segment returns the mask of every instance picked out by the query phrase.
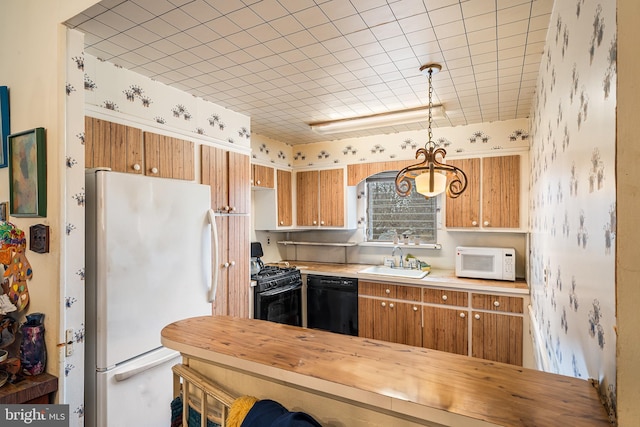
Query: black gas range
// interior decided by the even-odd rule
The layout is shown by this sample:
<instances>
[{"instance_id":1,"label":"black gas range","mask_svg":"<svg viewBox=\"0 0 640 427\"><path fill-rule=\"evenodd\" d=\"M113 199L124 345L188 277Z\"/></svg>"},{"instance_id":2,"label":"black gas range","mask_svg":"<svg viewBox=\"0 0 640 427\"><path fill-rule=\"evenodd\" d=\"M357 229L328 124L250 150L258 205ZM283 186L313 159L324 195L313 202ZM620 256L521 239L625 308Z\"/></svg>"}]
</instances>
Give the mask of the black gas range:
<instances>
[{"instance_id":1,"label":"black gas range","mask_svg":"<svg viewBox=\"0 0 640 427\"><path fill-rule=\"evenodd\" d=\"M262 267L258 273L251 275L251 279L254 283L253 290L253 318L302 327L302 280L300 270L292 267L282 267L266 265Z\"/></svg>"}]
</instances>

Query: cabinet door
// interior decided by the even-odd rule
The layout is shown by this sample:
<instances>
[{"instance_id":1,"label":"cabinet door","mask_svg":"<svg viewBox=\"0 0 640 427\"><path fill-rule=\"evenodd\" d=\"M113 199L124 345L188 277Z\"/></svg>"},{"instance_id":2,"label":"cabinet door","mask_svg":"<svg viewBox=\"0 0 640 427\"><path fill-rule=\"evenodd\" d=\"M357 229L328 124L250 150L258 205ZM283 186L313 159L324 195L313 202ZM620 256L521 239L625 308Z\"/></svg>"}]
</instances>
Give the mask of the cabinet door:
<instances>
[{"instance_id":1,"label":"cabinet door","mask_svg":"<svg viewBox=\"0 0 640 427\"><path fill-rule=\"evenodd\" d=\"M359 336L361 337L393 342L395 339L395 313L390 309L388 300L369 298L360 298L358 304L358 313L359 317L358 322Z\"/></svg>"},{"instance_id":2,"label":"cabinet door","mask_svg":"<svg viewBox=\"0 0 640 427\"><path fill-rule=\"evenodd\" d=\"M145 175L166 178L190 180L194 180L194 146L193 142L148 132L144 132Z\"/></svg>"},{"instance_id":3,"label":"cabinet door","mask_svg":"<svg viewBox=\"0 0 640 427\"><path fill-rule=\"evenodd\" d=\"M238 317L249 318L249 310L250 274L249 262L250 246L250 217L241 215L228 217L228 238L227 251L228 257L226 262L229 264L227 268L228 311L228 315Z\"/></svg>"},{"instance_id":4,"label":"cabinet door","mask_svg":"<svg viewBox=\"0 0 640 427\"><path fill-rule=\"evenodd\" d=\"M250 213L250 200L251 196L250 184L251 168L249 156L234 152L228 152L228 160L229 188L228 192L230 211L234 213Z\"/></svg>"},{"instance_id":5,"label":"cabinet door","mask_svg":"<svg viewBox=\"0 0 640 427\"><path fill-rule=\"evenodd\" d=\"M228 261L228 252L229 246L228 242L229 220L229 216L216 216L215 218L218 234L217 255L212 253L212 268L218 268L218 277L214 301L213 302L213 315L229 315L229 290L228 271L225 265Z\"/></svg>"},{"instance_id":6,"label":"cabinet door","mask_svg":"<svg viewBox=\"0 0 640 427\"><path fill-rule=\"evenodd\" d=\"M202 145L201 148L201 182L211 186L211 196L212 210L225 212L229 210L229 190L228 157L226 151L218 148Z\"/></svg>"},{"instance_id":7,"label":"cabinet door","mask_svg":"<svg viewBox=\"0 0 640 427\"><path fill-rule=\"evenodd\" d=\"M85 168L108 167L114 171L138 174L142 174L142 158L143 136L142 130L128 126L86 116L85 121Z\"/></svg>"},{"instance_id":8,"label":"cabinet door","mask_svg":"<svg viewBox=\"0 0 640 427\"><path fill-rule=\"evenodd\" d=\"M288 171L277 169L277 194L278 216L278 226L290 226L293 224L292 217L292 175L290 171Z\"/></svg>"},{"instance_id":9,"label":"cabinet door","mask_svg":"<svg viewBox=\"0 0 640 427\"><path fill-rule=\"evenodd\" d=\"M519 316L514 316L494 313L476 312L472 312L472 356L485 359L522 366L523 349L523 318Z\"/></svg>"},{"instance_id":10,"label":"cabinet door","mask_svg":"<svg viewBox=\"0 0 640 427\"><path fill-rule=\"evenodd\" d=\"M520 155L492 157L483 159L483 188L482 192L483 208L483 227L518 228L520 216Z\"/></svg>"},{"instance_id":11,"label":"cabinet door","mask_svg":"<svg viewBox=\"0 0 640 427\"><path fill-rule=\"evenodd\" d=\"M468 344L468 315L466 310L440 307L425 306L424 311L423 346L427 348L458 354L465 355L469 355Z\"/></svg>"},{"instance_id":12,"label":"cabinet door","mask_svg":"<svg viewBox=\"0 0 640 427\"><path fill-rule=\"evenodd\" d=\"M395 331L390 333L391 336L395 335L394 342L404 344L415 346L422 346L422 314L419 305L411 303L399 302L389 302L392 317L395 313Z\"/></svg>"},{"instance_id":13,"label":"cabinet door","mask_svg":"<svg viewBox=\"0 0 640 427\"><path fill-rule=\"evenodd\" d=\"M320 188L320 225L331 227L344 227L344 205L345 201L344 188L344 169L335 169L333 170L322 170L319 172Z\"/></svg>"},{"instance_id":14,"label":"cabinet door","mask_svg":"<svg viewBox=\"0 0 640 427\"><path fill-rule=\"evenodd\" d=\"M252 180L253 186L261 187L266 188L274 188L274 169L270 167L266 166L258 165L252 165Z\"/></svg>"},{"instance_id":15,"label":"cabinet door","mask_svg":"<svg viewBox=\"0 0 640 427\"><path fill-rule=\"evenodd\" d=\"M446 196L446 214L445 221L446 227L478 227L480 224L480 158L472 158L470 159L460 159L447 161L447 163L455 166L461 169L467 177L468 182L466 190L457 198L453 199Z\"/></svg>"},{"instance_id":16,"label":"cabinet door","mask_svg":"<svg viewBox=\"0 0 640 427\"><path fill-rule=\"evenodd\" d=\"M303 171L296 173L296 192L297 224L300 226L313 226L318 225L319 209L319 171Z\"/></svg>"}]
</instances>

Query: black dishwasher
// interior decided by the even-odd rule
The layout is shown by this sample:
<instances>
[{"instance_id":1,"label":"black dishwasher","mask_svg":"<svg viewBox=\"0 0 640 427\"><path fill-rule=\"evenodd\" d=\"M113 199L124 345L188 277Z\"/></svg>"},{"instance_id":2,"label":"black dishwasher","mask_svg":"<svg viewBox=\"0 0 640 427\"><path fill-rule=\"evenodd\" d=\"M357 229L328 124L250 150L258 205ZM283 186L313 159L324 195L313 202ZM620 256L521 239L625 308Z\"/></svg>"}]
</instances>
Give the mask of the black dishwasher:
<instances>
[{"instance_id":1,"label":"black dishwasher","mask_svg":"<svg viewBox=\"0 0 640 427\"><path fill-rule=\"evenodd\" d=\"M314 328L354 336L358 336L358 279L315 275L307 275L307 327Z\"/></svg>"}]
</instances>

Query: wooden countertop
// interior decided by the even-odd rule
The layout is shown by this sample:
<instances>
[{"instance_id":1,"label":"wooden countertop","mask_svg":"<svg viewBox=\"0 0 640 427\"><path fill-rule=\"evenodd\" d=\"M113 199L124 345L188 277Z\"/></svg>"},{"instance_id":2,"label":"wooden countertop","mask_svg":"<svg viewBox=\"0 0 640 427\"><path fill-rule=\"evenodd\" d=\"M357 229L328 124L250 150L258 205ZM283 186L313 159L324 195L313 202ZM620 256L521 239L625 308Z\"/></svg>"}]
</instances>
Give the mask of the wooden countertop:
<instances>
[{"instance_id":1,"label":"wooden countertop","mask_svg":"<svg viewBox=\"0 0 640 427\"><path fill-rule=\"evenodd\" d=\"M527 284L524 280L508 281L462 278L456 277L454 271L434 269L430 271L428 275L421 279L413 279L400 277L358 273L371 265L362 264L347 264L298 261L282 261L272 265L280 265L287 263L300 269L302 274L318 274L330 276L355 277L364 280L421 286L434 286L485 292L504 292L518 294L529 294L529 289Z\"/></svg>"},{"instance_id":2,"label":"wooden countertop","mask_svg":"<svg viewBox=\"0 0 640 427\"><path fill-rule=\"evenodd\" d=\"M265 377L380 408L391 413L427 420L453 419L479 425L486 423L503 426L610 426L608 418L594 387L586 380L551 374L500 363L421 348L250 319L233 318L224 316L206 316L182 320L166 326L162 331L162 344L184 354Z\"/></svg>"},{"instance_id":3,"label":"wooden countertop","mask_svg":"<svg viewBox=\"0 0 640 427\"><path fill-rule=\"evenodd\" d=\"M22 380L15 384L7 383L0 388L0 404L19 404L31 401L39 398L43 396L57 391L58 385L58 378L47 373L34 376L25 376Z\"/></svg>"}]
</instances>

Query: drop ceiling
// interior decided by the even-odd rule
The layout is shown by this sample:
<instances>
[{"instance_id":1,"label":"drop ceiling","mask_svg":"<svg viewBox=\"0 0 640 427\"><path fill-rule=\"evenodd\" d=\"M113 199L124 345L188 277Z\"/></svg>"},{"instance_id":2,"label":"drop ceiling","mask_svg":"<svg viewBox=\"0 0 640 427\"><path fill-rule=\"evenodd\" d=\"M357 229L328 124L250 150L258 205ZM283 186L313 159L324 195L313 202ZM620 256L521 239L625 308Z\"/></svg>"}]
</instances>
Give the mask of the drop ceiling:
<instances>
[{"instance_id":1,"label":"drop ceiling","mask_svg":"<svg viewBox=\"0 0 640 427\"><path fill-rule=\"evenodd\" d=\"M529 117L553 4L553 0L179 0L104 0L65 23L85 34L85 52L250 117L252 132L293 145L328 140L328 136L317 135L310 130L309 123L374 114L423 106L428 103L428 81L420 71L421 65L434 62L442 65L442 71L433 77L434 104L443 104L446 116L434 121L434 128ZM334 139L426 128L426 122L330 136Z\"/></svg>"}]
</instances>

